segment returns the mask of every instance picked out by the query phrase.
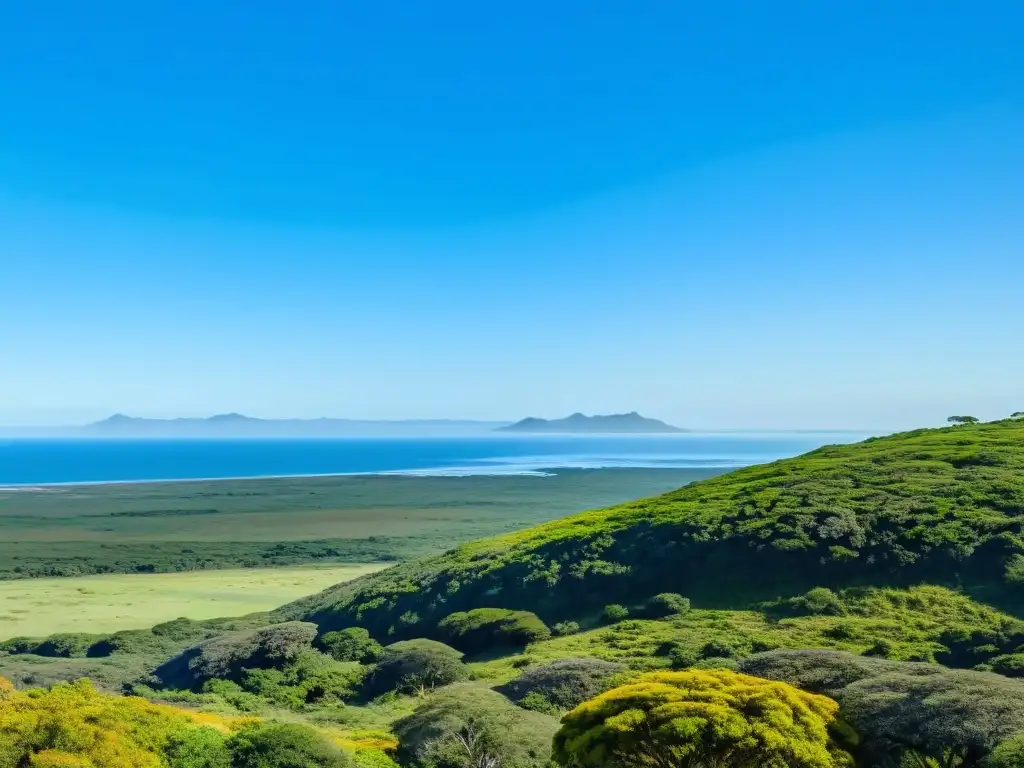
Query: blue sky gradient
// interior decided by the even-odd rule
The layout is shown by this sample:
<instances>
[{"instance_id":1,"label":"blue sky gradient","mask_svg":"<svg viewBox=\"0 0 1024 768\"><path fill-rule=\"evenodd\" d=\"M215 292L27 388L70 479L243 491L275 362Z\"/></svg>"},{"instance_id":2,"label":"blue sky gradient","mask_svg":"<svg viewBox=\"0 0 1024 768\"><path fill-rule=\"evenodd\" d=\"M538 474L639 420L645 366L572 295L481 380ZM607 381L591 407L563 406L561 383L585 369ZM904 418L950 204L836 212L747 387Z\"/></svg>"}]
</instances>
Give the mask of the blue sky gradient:
<instances>
[{"instance_id":1,"label":"blue sky gradient","mask_svg":"<svg viewBox=\"0 0 1024 768\"><path fill-rule=\"evenodd\" d=\"M516 418L636 409L683 425L730 427L897 427L935 423L954 411L992 417L1024 408L1024 47L1021 3L709 3L520 3L506 9L467 3L145 3L57 1L0 8L0 72L0 157L0 424L65 423L121 412L159 416L238 411L261 416Z\"/></svg>"}]
</instances>

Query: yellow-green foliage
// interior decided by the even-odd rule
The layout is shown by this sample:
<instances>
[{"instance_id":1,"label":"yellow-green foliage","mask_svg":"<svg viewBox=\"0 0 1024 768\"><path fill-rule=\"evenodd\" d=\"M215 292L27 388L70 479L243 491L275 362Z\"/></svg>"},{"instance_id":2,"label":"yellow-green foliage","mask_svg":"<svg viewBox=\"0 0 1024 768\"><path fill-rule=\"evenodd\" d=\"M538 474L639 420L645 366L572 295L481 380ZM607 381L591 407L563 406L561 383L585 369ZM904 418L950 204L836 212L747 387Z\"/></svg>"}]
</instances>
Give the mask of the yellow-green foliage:
<instances>
[{"instance_id":1,"label":"yellow-green foliage","mask_svg":"<svg viewBox=\"0 0 1024 768\"><path fill-rule=\"evenodd\" d=\"M202 725L190 714L133 697L108 696L97 692L87 680L56 686L50 690L15 691L7 681L0 678L0 768L77 766L81 768L159 768L168 764L161 759L165 749L174 742L186 738L197 729L207 729L213 735L228 728L228 723L206 716Z\"/></svg>"},{"instance_id":2,"label":"yellow-green foliage","mask_svg":"<svg viewBox=\"0 0 1024 768\"><path fill-rule=\"evenodd\" d=\"M826 697L807 693L788 685L723 670L650 673L584 703L566 715L554 740L554 757L560 764L587 768L683 766L694 768L830 768L849 763L849 757L830 742L829 726L835 719L839 704Z\"/></svg>"}]
</instances>

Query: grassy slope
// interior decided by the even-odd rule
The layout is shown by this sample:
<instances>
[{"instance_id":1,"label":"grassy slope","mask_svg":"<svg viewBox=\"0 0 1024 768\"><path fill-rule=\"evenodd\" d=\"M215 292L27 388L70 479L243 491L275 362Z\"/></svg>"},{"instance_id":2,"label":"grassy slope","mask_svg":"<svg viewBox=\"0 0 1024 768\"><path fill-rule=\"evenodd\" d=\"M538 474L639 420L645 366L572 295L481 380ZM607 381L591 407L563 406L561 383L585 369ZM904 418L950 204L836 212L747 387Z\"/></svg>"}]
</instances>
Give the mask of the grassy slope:
<instances>
[{"instance_id":1,"label":"grassy slope","mask_svg":"<svg viewBox=\"0 0 1024 768\"><path fill-rule=\"evenodd\" d=\"M768 598L798 594L813 586L904 585L923 582L986 589L988 599L1013 597L999 586L1008 556L1024 551L1024 421L1006 422L936 430L921 430L846 446L822 448L800 457L732 472L658 497L570 517L519 532L471 543L434 558L403 564L283 607L278 616L314 620L325 629L360 623L382 638L429 634L436 621L452 611L488 605L535 609L547 620L584 616L606 602L637 602L659 591L681 591L703 607L749 608Z\"/></svg>"}]
</instances>

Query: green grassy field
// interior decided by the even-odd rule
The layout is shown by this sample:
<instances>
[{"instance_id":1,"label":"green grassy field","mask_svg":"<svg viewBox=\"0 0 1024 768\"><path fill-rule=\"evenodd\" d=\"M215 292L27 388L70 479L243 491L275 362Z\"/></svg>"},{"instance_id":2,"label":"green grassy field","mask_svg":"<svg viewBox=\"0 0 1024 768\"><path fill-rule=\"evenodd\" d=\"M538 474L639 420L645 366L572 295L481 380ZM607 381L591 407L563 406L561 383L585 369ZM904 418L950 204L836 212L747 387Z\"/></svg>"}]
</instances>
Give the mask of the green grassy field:
<instances>
[{"instance_id":1,"label":"green grassy field","mask_svg":"<svg viewBox=\"0 0 1024 768\"><path fill-rule=\"evenodd\" d=\"M209 571L162 574L130 574L9 581L0 583L0 640L18 636L42 636L62 632L87 632L100 633L145 627L180 617L197 620L237 616L272 609L285 602L380 569L382 565L344 565Z\"/></svg>"},{"instance_id":2,"label":"green grassy field","mask_svg":"<svg viewBox=\"0 0 1024 768\"><path fill-rule=\"evenodd\" d=\"M511 531L585 510L658 494L723 470L644 469L566 470L550 477L516 476L448 477L364 476L268 479L56 487L27 490L0 487L0 579L13 578L294 565L306 563L358 563L401 560L440 552L460 542Z\"/></svg>"}]
</instances>

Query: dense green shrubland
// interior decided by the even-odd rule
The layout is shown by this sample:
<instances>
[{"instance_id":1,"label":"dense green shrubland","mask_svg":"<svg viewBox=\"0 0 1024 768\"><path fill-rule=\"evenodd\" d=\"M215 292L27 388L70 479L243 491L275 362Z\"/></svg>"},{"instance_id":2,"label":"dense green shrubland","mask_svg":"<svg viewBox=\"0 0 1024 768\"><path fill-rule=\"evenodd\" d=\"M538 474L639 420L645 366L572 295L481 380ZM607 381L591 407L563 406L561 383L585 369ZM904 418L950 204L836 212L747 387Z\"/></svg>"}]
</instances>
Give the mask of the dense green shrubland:
<instances>
[{"instance_id":1,"label":"dense green shrubland","mask_svg":"<svg viewBox=\"0 0 1024 768\"><path fill-rule=\"evenodd\" d=\"M921 430L851 445L825 447L800 457L736 471L662 496L568 518L516 533L464 545L439 557L403 564L331 589L280 609L279 616L314 621L325 630L360 625L379 638L421 635L421 627L404 624L399 617L413 613L428 627L452 612L487 607L534 610L546 622L581 618L612 602L638 606L667 589L677 590L699 603L738 607L781 596L797 596L815 587L836 588L864 584L899 586L925 582L981 589L1002 600L1015 600L1014 576L1024 556L1024 424L1018 420L934 430Z\"/></svg>"},{"instance_id":2,"label":"dense green shrubland","mask_svg":"<svg viewBox=\"0 0 1024 768\"><path fill-rule=\"evenodd\" d=\"M103 637L69 634L0 645L0 668L22 686L94 672L150 698L209 711L303 720L317 725L321 735L296 736L294 745L315 743L304 764L394 768L392 757L416 768L546 767L557 715L570 711L555 743L559 762L580 766L687 764L694 767L760 764L837 768L847 765L1008 768L1022 752L1024 701L1024 602L1024 423L1019 421L908 433L736 472L659 497L464 546L438 558L398 566L267 614L229 622L178 622ZM279 735L266 754L293 755L290 736L271 724L262 736L226 736L207 752L231 757L247 738L255 761L267 732ZM387 736L338 751L322 737L334 727L392 729L399 739L397 753Z\"/></svg>"}]
</instances>

